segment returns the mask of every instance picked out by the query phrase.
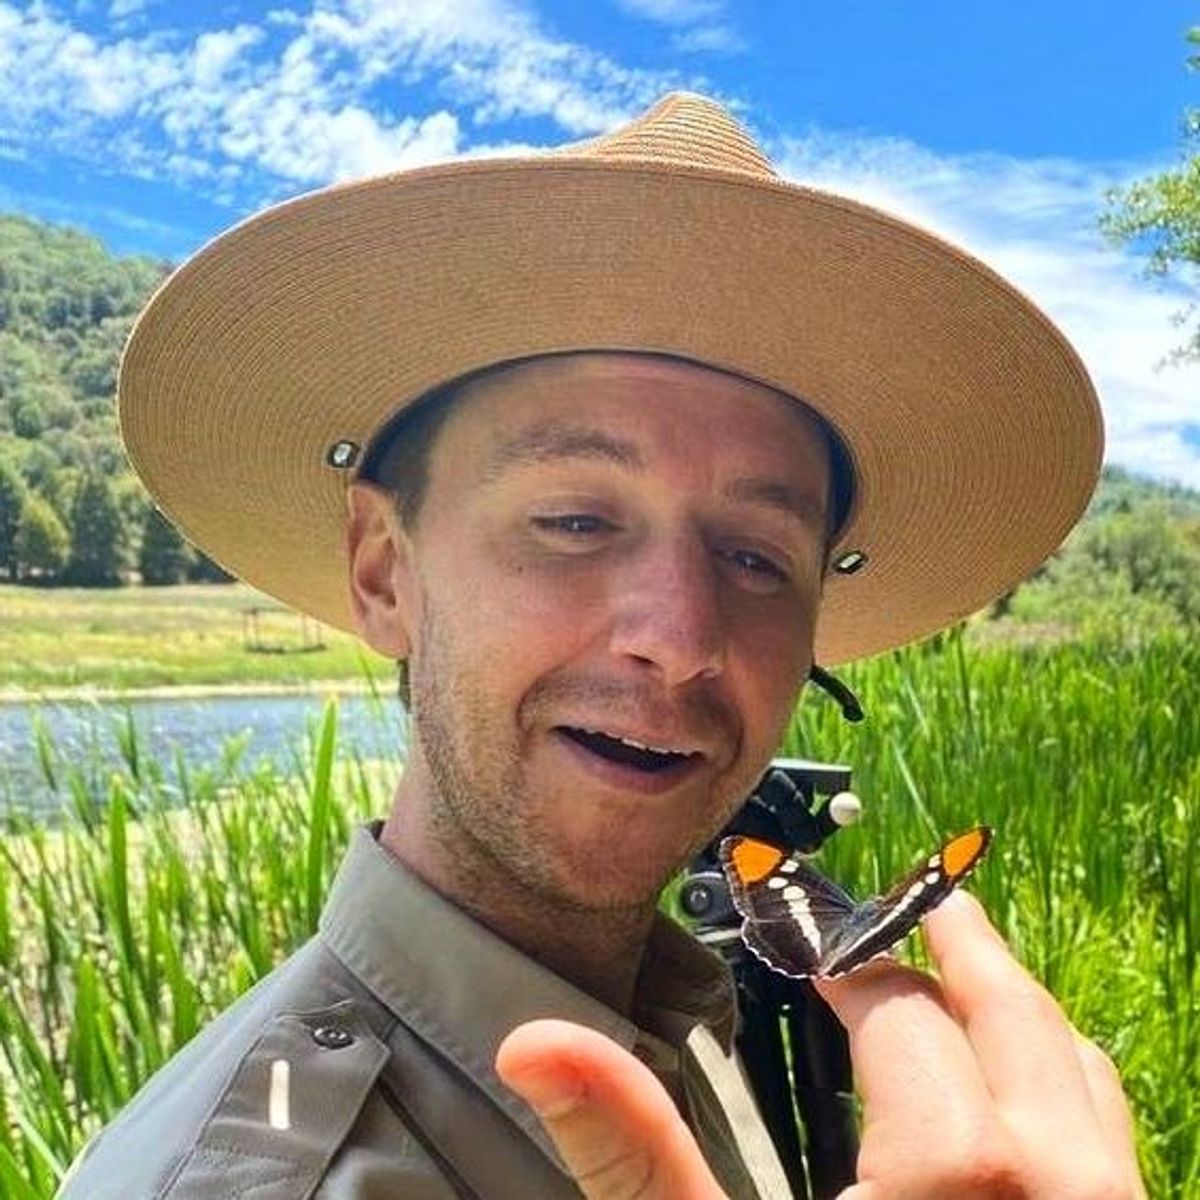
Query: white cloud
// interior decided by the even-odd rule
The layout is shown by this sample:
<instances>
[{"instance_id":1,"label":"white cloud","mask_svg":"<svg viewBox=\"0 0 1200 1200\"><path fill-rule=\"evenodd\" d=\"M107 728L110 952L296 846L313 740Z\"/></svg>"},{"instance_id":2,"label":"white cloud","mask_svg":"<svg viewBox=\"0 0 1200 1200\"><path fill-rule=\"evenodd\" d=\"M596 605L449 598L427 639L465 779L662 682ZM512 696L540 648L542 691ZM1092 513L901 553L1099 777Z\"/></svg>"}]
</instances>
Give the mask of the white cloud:
<instances>
[{"instance_id":1,"label":"white cloud","mask_svg":"<svg viewBox=\"0 0 1200 1200\"><path fill-rule=\"evenodd\" d=\"M495 152L513 139L482 135L486 126L522 119L550 119L569 136L586 136L616 125L677 81L666 73L631 70L583 46L552 37L518 0L316 0L307 12L273 11L263 23L205 31L187 42L166 32L121 38L88 33L43 4L22 11L0 0L0 123L11 128L10 155L30 146L48 146L83 160L140 175L162 174L185 182L207 181L216 197L254 202L294 184L313 184L474 151ZM430 93L445 100L428 112ZM414 103L410 90L420 85L422 99ZM384 111L399 100L399 116Z\"/></svg>"},{"instance_id":2,"label":"white cloud","mask_svg":"<svg viewBox=\"0 0 1200 1200\"><path fill-rule=\"evenodd\" d=\"M697 53L730 54L743 52L750 48L750 44L745 37L728 24L700 25L694 28L677 31L672 35L671 42L674 49L684 54Z\"/></svg>"},{"instance_id":3,"label":"white cloud","mask_svg":"<svg viewBox=\"0 0 1200 1200\"><path fill-rule=\"evenodd\" d=\"M111 20L121 21L135 15L139 15L149 6L150 0L111 0L109 8L109 16Z\"/></svg>"},{"instance_id":4,"label":"white cloud","mask_svg":"<svg viewBox=\"0 0 1200 1200\"><path fill-rule=\"evenodd\" d=\"M615 125L676 82L670 73L631 70L579 44L557 39L543 31L530 10L510 0L410 0L402 5L389 0L327 0L304 22L311 54L339 50L352 52L369 80L415 74L432 77L455 103L469 107L473 124L486 124L522 118L549 118L571 135L594 134Z\"/></svg>"},{"instance_id":5,"label":"white cloud","mask_svg":"<svg viewBox=\"0 0 1200 1200\"><path fill-rule=\"evenodd\" d=\"M722 0L617 0L618 7L629 14L665 24L680 25L693 24L710 21L723 15L725 6Z\"/></svg>"},{"instance_id":6,"label":"white cloud","mask_svg":"<svg viewBox=\"0 0 1200 1200\"><path fill-rule=\"evenodd\" d=\"M125 39L103 43L53 16L49 10L38 5L24 13L0 3L0 109L10 127L27 128L34 119L57 113L66 125L73 119L113 119L129 113L140 99L169 81L174 71L174 56L160 50L152 40L133 41Z\"/></svg>"},{"instance_id":7,"label":"white cloud","mask_svg":"<svg viewBox=\"0 0 1200 1200\"><path fill-rule=\"evenodd\" d=\"M1019 160L993 154L941 156L902 140L812 134L783 142L778 158L782 173L796 181L846 194L910 219L967 248L1021 288L1059 324L1081 354L1097 386L1105 413L1108 437L1107 459L1139 471L1200 487L1200 449L1187 443L1179 431L1200 412L1200 365L1161 366L1183 335L1172 319L1187 299L1178 287L1165 288L1146 278L1139 261L1105 243L1096 228L1106 190L1150 169L1151 165L1086 165L1064 160Z\"/></svg>"},{"instance_id":8,"label":"white cloud","mask_svg":"<svg viewBox=\"0 0 1200 1200\"><path fill-rule=\"evenodd\" d=\"M671 30L671 46L677 51L683 53L730 53L746 49L748 44L727 20L727 5L725 0L616 0L617 7L628 15L662 25Z\"/></svg>"},{"instance_id":9,"label":"white cloud","mask_svg":"<svg viewBox=\"0 0 1200 1200\"><path fill-rule=\"evenodd\" d=\"M267 120L261 120L252 103L230 113L231 120L220 144L232 159L251 159L284 178L316 184L424 164L453 156L458 146L458 119L444 111L419 120L408 118L387 126L359 106L348 106L333 112L310 108L294 100L278 99L272 106Z\"/></svg>"}]
</instances>

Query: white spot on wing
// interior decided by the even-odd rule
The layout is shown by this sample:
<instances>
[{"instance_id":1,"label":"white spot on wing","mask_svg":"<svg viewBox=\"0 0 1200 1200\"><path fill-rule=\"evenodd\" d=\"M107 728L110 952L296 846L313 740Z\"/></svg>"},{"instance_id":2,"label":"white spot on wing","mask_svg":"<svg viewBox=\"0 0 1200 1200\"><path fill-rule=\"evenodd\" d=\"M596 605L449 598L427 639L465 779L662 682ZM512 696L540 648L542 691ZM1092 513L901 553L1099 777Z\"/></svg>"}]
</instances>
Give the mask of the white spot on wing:
<instances>
[{"instance_id":1,"label":"white spot on wing","mask_svg":"<svg viewBox=\"0 0 1200 1200\"><path fill-rule=\"evenodd\" d=\"M811 946L818 958L821 952L822 941L820 928L811 913L807 892L800 885L790 885L784 889L782 896L788 903L790 914L798 924L804 937Z\"/></svg>"},{"instance_id":2,"label":"white spot on wing","mask_svg":"<svg viewBox=\"0 0 1200 1200\"><path fill-rule=\"evenodd\" d=\"M270 1084L268 1108L268 1117L271 1128L279 1130L287 1130L291 1127L290 1116L290 1063L285 1059L275 1059L271 1065Z\"/></svg>"}]
</instances>

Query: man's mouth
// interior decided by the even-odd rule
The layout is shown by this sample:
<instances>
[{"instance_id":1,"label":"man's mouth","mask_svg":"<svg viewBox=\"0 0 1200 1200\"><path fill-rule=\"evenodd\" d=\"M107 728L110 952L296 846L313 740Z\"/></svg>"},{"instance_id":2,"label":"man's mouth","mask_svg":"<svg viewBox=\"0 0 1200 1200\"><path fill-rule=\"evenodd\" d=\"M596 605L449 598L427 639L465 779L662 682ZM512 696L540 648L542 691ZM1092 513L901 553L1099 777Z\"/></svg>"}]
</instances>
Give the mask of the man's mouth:
<instances>
[{"instance_id":1,"label":"man's mouth","mask_svg":"<svg viewBox=\"0 0 1200 1200\"><path fill-rule=\"evenodd\" d=\"M656 773L700 757L697 752L649 745L632 739L583 728L568 726L557 726L557 731L606 761L633 768L648 773Z\"/></svg>"}]
</instances>

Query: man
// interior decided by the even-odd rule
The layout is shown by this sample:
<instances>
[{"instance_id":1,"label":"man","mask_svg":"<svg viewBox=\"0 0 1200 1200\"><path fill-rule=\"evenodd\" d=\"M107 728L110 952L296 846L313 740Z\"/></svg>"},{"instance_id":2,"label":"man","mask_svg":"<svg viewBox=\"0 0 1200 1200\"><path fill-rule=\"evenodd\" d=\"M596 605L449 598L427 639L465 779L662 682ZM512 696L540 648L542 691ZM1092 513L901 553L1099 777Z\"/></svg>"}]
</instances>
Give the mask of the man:
<instances>
[{"instance_id":1,"label":"man","mask_svg":"<svg viewBox=\"0 0 1200 1200\"><path fill-rule=\"evenodd\" d=\"M615 135L538 160L455 164L332 189L267 212L217 240L171 279L140 319L121 367L122 429L134 463L166 512L229 569L404 663L415 734L390 814L352 846L313 940L186 1047L96 1142L65 1189L66 1197L619 1197L783 1196L781 1168L730 1054L734 997L722 966L654 911L660 886L735 813L770 759L811 666L879 651L946 625L1006 589L1057 545L1093 487L1101 443L1095 397L1073 353L1036 310L968 256L869 209L779 183L755 145L716 104L674 95ZM1127 1107L1112 1068L1005 952L976 906L965 900L929 920L939 981L881 962L822 990L848 1028L866 1119L855 1197L1138 1197Z\"/></svg>"}]
</instances>

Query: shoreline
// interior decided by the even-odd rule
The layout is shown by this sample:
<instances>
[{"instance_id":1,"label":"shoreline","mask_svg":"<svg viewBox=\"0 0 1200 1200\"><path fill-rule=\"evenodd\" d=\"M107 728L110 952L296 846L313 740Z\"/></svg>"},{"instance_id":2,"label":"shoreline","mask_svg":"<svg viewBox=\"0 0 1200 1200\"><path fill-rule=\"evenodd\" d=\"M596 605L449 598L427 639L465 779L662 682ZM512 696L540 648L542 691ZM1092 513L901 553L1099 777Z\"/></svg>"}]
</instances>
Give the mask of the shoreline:
<instances>
[{"instance_id":1,"label":"shoreline","mask_svg":"<svg viewBox=\"0 0 1200 1200\"><path fill-rule=\"evenodd\" d=\"M359 680L316 680L299 683L245 683L162 685L122 688L87 685L38 689L24 689L14 685L0 687L0 706L48 703L109 703L125 701L201 699L231 697L311 695L370 695L372 690L368 684Z\"/></svg>"}]
</instances>

